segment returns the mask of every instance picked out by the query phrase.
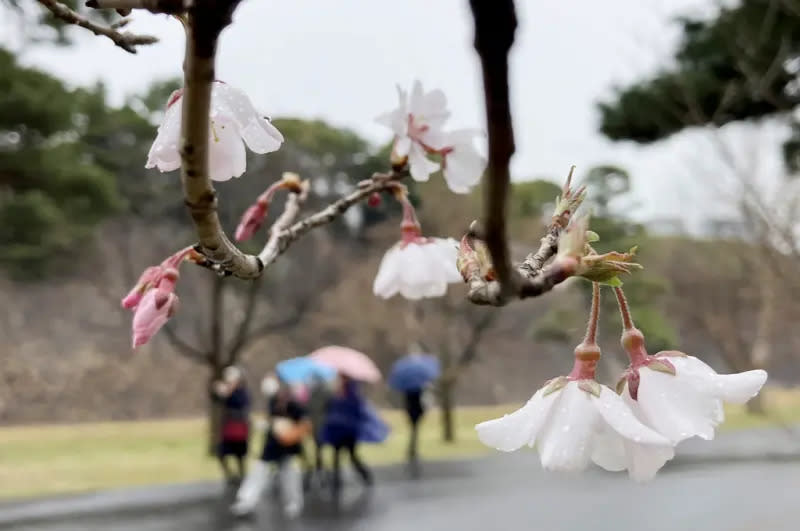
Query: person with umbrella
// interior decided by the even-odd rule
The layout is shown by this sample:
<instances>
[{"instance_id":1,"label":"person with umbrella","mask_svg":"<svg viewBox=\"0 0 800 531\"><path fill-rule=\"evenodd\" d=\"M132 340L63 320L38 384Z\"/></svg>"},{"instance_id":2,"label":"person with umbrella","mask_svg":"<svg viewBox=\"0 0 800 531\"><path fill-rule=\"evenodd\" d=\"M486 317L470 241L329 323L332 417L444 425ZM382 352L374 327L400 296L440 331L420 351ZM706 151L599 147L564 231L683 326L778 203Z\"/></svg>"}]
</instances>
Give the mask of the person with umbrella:
<instances>
[{"instance_id":1,"label":"person with umbrella","mask_svg":"<svg viewBox=\"0 0 800 531\"><path fill-rule=\"evenodd\" d=\"M357 447L358 442L383 442L388 435L390 429L360 392L359 382L378 382L381 378L380 372L371 359L364 354L347 347L329 346L314 351L309 357L319 363L335 369L339 375L337 390L329 400L322 432L322 442L330 445L334 448L332 489L336 495L342 487L340 459L342 451L348 451L351 463L367 487L373 484L372 473L358 456Z\"/></svg>"},{"instance_id":2,"label":"person with umbrella","mask_svg":"<svg viewBox=\"0 0 800 531\"><path fill-rule=\"evenodd\" d=\"M380 424L377 429L388 432L388 428L369 408L368 404L360 391L358 382L345 375L341 375L337 391L330 399L326 413L322 434L322 442L329 444L333 447L333 481L332 486L335 493L339 492L342 486L340 455L344 449L348 452L351 463L361 478L364 486L371 486L373 482L372 473L358 455L357 446L359 442L363 442L367 431L375 429L374 423ZM386 438L378 436L381 441Z\"/></svg>"},{"instance_id":3,"label":"person with umbrella","mask_svg":"<svg viewBox=\"0 0 800 531\"><path fill-rule=\"evenodd\" d=\"M437 357L429 355L412 353L397 360L391 370L389 378L389 386L403 393L405 410L409 420L410 430L410 437L408 451L409 464L414 468L418 462L418 431L419 423L426 411L423 395L428 385L440 376L440 364Z\"/></svg>"},{"instance_id":4,"label":"person with umbrella","mask_svg":"<svg viewBox=\"0 0 800 531\"><path fill-rule=\"evenodd\" d=\"M282 380L303 387L305 400L300 401L305 404L312 427L312 433L315 449L314 459L310 460L303 454L307 469L305 485L311 485L311 479L315 476L321 479L321 473L323 469L322 446L322 429L326 412L332 391L330 383L336 377L336 371L327 365L321 364L309 357L304 356L285 360L277 364L276 371Z\"/></svg>"},{"instance_id":5,"label":"person with umbrella","mask_svg":"<svg viewBox=\"0 0 800 531\"><path fill-rule=\"evenodd\" d=\"M248 451L250 399L241 370L236 365L224 368L222 381L215 381L212 390L212 399L216 402L221 404L223 408L220 429L219 442L217 446L217 454L225 479L230 483L242 480L245 476L245 459ZM237 461L239 475L235 477L228 467L227 457L233 456Z\"/></svg>"},{"instance_id":6,"label":"person with umbrella","mask_svg":"<svg viewBox=\"0 0 800 531\"><path fill-rule=\"evenodd\" d=\"M312 428L305 409L293 396L289 385L272 374L268 374L262 382L262 390L268 397L268 426L261 458L252 468L240 487L231 510L234 514L244 515L253 511L270 479L270 466L277 468L285 515L290 518L296 517L303 508L302 474L296 461L302 452L302 441Z\"/></svg>"}]
</instances>

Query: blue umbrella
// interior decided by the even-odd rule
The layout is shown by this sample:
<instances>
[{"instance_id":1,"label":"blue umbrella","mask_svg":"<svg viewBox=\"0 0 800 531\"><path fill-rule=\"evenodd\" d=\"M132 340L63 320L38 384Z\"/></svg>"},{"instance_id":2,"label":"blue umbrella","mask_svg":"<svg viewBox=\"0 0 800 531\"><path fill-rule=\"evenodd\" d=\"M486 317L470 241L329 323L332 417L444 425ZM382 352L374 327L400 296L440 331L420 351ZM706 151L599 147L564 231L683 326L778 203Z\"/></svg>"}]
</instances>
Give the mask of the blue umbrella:
<instances>
[{"instance_id":1,"label":"blue umbrella","mask_svg":"<svg viewBox=\"0 0 800 531\"><path fill-rule=\"evenodd\" d=\"M440 363L437 357L425 354L409 354L397 360L392 367L389 375L388 382L391 387L400 391L407 391L421 389L428 383L438 378L441 372Z\"/></svg>"},{"instance_id":2,"label":"blue umbrella","mask_svg":"<svg viewBox=\"0 0 800 531\"><path fill-rule=\"evenodd\" d=\"M277 374L280 379L288 383L305 383L310 382L315 376L324 380L330 380L334 378L336 374L335 370L329 367L322 365L307 357L297 357L282 361L277 364L275 369Z\"/></svg>"}]
</instances>

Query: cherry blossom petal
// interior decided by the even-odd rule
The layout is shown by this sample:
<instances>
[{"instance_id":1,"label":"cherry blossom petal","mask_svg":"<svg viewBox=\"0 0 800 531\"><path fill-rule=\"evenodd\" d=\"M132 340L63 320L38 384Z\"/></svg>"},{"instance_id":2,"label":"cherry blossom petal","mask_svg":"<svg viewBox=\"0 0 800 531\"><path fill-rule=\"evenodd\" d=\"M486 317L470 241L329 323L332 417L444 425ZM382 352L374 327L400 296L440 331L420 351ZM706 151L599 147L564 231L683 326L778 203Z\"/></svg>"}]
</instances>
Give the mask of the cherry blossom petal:
<instances>
[{"instance_id":1,"label":"cherry blossom petal","mask_svg":"<svg viewBox=\"0 0 800 531\"><path fill-rule=\"evenodd\" d=\"M394 246L385 253L380 263L378 273L374 279L373 288L373 293L378 296L388 299L398 293L399 289L400 269L401 269L400 258L401 249L397 246Z\"/></svg>"},{"instance_id":2,"label":"cherry blossom petal","mask_svg":"<svg viewBox=\"0 0 800 531\"><path fill-rule=\"evenodd\" d=\"M690 379L692 385L700 391L710 393L724 401L739 404L745 403L759 392L767 378L767 373L762 370L753 370L740 373L725 375L718 374L709 366L701 360L692 356L674 357L669 358L676 368L676 372L681 378Z\"/></svg>"},{"instance_id":3,"label":"cherry blossom petal","mask_svg":"<svg viewBox=\"0 0 800 531\"><path fill-rule=\"evenodd\" d=\"M157 136L150 149L145 167L148 168L156 168L162 172L166 172L173 171L179 168L181 164L181 159L179 149L181 125L182 105L182 98L179 98L171 105L167 109L161 124L158 129Z\"/></svg>"},{"instance_id":4,"label":"cherry blossom petal","mask_svg":"<svg viewBox=\"0 0 800 531\"><path fill-rule=\"evenodd\" d=\"M591 458L594 436L601 418L596 409L590 402L591 395L579 389L577 382L570 382L562 390L558 399L552 406L552 412L540 433L537 445L542 466L547 470L576 471L586 468Z\"/></svg>"},{"instance_id":5,"label":"cherry blossom petal","mask_svg":"<svg viewBox=\"0 0 800 531\"><path fill-rule=\"evenodd\" d=\"M420 81L416 80L413 86L408 107L408 111L414 118L415 122L419 125L426 125L433 129L440 128L451 114L447 110L447 100L443 91L436 89L426 93L424 91Z\"/></svg>"},{"instance_id":6,"label":"cherry blossom petal","mask_svg":"<svg viewBox=\"0 0 800 531\"><path fill-rule=\"evenodd\" d=\"M423 148L417 143L413 141L410 145L408 157L411 177L415 180L422 182L429 180L430 174L437 171L440 167L439 163L429 160Z\"/></svg>"},{"instance_id":7,"label":"cherry blossom petal","mask_svg":"<svg viewBox=\"0 0 800 531\"><path fill-rule=\"evenodd\" d=\"M449 133L443 143L451 146L452 150L445 157L444 176L451 190L457 193L464 193L479 182L486 167L486 159L474 148L473 139L478 133L473 130L460 130Z\"/></svg>"},{"instance_id":8,"label":"cherry blossom petal","mask_svg":"<svg viewBox=\"0 0 800 531\"><path fill-rule=\"evenodd\" d=\"M527 444L532 447L541 428L547 419L553 404L560 391L544 395L544 388L537 391L533 396L523 407L510 414L497 419L486 421L476 425L478 436L482 443L501 451L508 452L516 450Z\"/></svg>"},{"instance_id":9,"label":"cherry blossom petal","mask_svg":"<svg viewBox=\"0 0 800 531\"><path fill-rule=\"evenodd\" d=\"M606 423L619 435L636 443L669 445L670 441L638 420L620 396L605 386L601 386L600 397L591 396L593 404Z\"/></svg>"},{"instance_id":10,"label":"cherry blossom petal","mask_svg":"<svg viewBox=\"0 0 800 531\"><path fill-rule=\"evenodd\" d=\"M658 470L662 468L666 462L674 457L674 448L670 445L661 445L639 444L633 442L629 440L623 440L626 458L626 467L629 473L629 477L635 481L641 482L648 481L654 478Z\"/></svg>"},{"instance_id":11,"label":"cherry blossom petal","mask_svg":"<svg viewBox=\"0 0 800 531\"><path fill-rule=\"evenodd\" d=\"M209 177L215 181L225 181L242 175L246 168L246 152L240 136L233 124L221 120L212 122L212 128L209 149Z\"/></svg>"},{"instance_id":12,"label":"cherry blossom petal","mask_svg":"<svg viewBox=\"0 0 800 531\"><path fill-rule=\"evenodd\" d=\"M693 436L698 436L707 440L713 439L716 422L718 402L715 398L697 391L692 384L673 375L651 370L645 367L640 369L640 381L637 400L632 399L629 392L623 392L623 398L641 421L666 437L674 444Z\"/></svg>"},{"instance_id":13,"label":"cherry blossom petal","mask_svg":"<svg viewBox=\"0 0 800 531\"><path fill-rule=\"evenodd\" d=\"M397 138L394 144L393 149L394 154L401 158L408 156L411 149L412 141L408 136L402 136Z\"/></svg>"},{"instance_id":14,"label":"cherry blossom petal","mask_svg":"<svg viewBox=\"0 0 800 531\"><path fill-rule=\"evenodd\" d=\"M256 153L269 153L279 149L284 140L283 135L267 120L256 110L251 101L244 92L225 83L216 82L213 86L212 96L211 115L212 120L223 120L232 122L238 129L239 134L251 150Z\"/></svg>"}]
</instances>

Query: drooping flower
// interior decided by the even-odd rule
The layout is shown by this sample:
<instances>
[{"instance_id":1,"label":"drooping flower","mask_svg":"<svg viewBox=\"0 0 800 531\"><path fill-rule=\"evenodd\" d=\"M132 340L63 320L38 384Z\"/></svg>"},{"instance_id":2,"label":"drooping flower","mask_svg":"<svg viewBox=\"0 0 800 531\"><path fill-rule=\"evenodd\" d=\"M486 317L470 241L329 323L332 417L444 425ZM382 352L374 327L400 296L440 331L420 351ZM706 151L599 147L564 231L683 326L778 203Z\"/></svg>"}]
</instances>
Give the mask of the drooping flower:
<instances>
[{"instance_id":1,"label":"drooping flower","mask_svg":"<svg viewBox=\"0 0 800 531\"><path fill-rule=\"evenodd\" d=\"M600 357L600 350L596 343L596 328L599 310L599 286L595 282L591 316L585 340L575 349L575 361L571 374L551 380L538 390L522 408L509 415L478 424L476 428L479 438L484 444L505 452L515 451L525 445L537 448L543 468L556 471L580 471L592 462L609 471L627 470L632 480L643 481L652 479L665 462L674 456L674 451L668 439L639 421L620 397L611 389L598 383L595 379L596 364Z\"/></svg>"},{"instance_id":2,"label":"drooping flower","mask_svg":"<svg viewBox=\"0 0 800 531\"><path fill-rule=\"evenodd\" d=\"M663 351L649 356L644 349L644 337L639 330L625 332L623 341L631 359L631 364L626 370L618 386L623 398L640 420L668 438L675 444L693 436L708 440L714 439L716 427L724 421L723 402L743 404L759 393L767 378L766 370L752 370L734 374L719 374L698 358L676 351Z\"/></svg>"},{"instance_id":3,"label":"drooping flower","mask_svg":"<svg viewBox=\"0 0 800 531\"><path fill-rule=\"evenodd\" d=\"M476 184L485 168L485 159L474 149L473 138L481 133L471 130L459 130L447 133L442 128L449 116L446 97L441 90L424 91L421 84L417 79L414 83L410 96L398 86L398 106L393 110L378 117L377 121L391 129L395 136L391 157L393 164L403 166L407 163L411 177L418 181L427 181L431 174L440 169L440 164L429 159L428 154L441 155L445 178L451 190L457 193L465 193Z\"/></svg>"},{"instance_id":4,"label":"drooping flower","mask_svg":"<svg viewBox=\"0 0 800 531\"><path fill-rule=\"evenodd\" d=\"M122 300L122 306L134 312L132 327L132 344L134 349L148 342L175 313L178 309L179 299L174 292L179 276L179 268L183 261L188 260L200 263L205 258L191 247L187 247L170 256L157 266L153 266L146 268L135 286Z\"/></svg>"},{"instance_id":5,"label":"drooping flower","mask_svg":"<svg viewBox=\"0 0 800 531\"><path fill-rule=\"evenodd\" d=\"M428 238L421 237L409 242L399 242L386 252L380 264L373 286L374 294L387 299L399 293L405 298L413 300L424 298L443 296L446 292L448 283L461 282L461 277L456 268L457 243L454 239Z\"/></svg>"},{"instance_id":6,"label":"drooping flower","mask_svg":"<svg viewBox=\"0 0 800 531\"><path fill-rule=\"evenodd\" d=\"M443 172L444 177L450 189L457 193L468 193L470 189L478 183L486 167L486 159L475 149L474 139L484 135L481 131L469 129L464 129L445 133L442 143L445 147L441 148Z\"/></svg>"},{"instance_id":7,"label":"drooping flower","mask_svg":"<svg viewBox=\"0 0 800 531\"><path fill-rule=\"evenodd\" d=\"M400 199L404 207L404 216L401 226L402 239L389 249L383 257L373 284L373 294L387 299L399 293L405 298L413 300L443 296L446 292L448 284L463 281L456 265L458 244L453 238L424 238L412 207L403 193Z\"/></svg>"},{"instance_id":8,"label":"drooping flower","mask_svg":"<svg viewBox=\"0 0 800 531\"><path fill-rule=\"evenodd\" d=\"M268 153L278 150L284 139L280 132L265 118L258 113L245 93L222 82L213 82L210 114L211 124L209 132L209 175L212 180L225 181L242 175L246 168L246 155L243 140L254 153ZM156 167L163 172L173 171L181 166L180 149L183 90L179 89L170 96L164 118L158 130L157 136L149 152L146 168Z\"/></svg>"},{"instance_id":9,"label":"drooping flower","mask_svg":"<svg viewBox=\"0 0 800 531\"><path fill-rule=\"evenodd\" d=\"M591 461L607 470L616 471L627 469L631 478L640 481L651 479L667 460L674 456L673 448L667 439L641 423L613 390L592 380L576 380L561 376L537 391L525 406L509 415L476 425L479 438L484 444L505 452L515 451L525 445L537 448L543 468L555 471L577 471L585 469Z\"/></svg>"},{"instance_id":10,"label":"drooping flower","mask_svg":"<svg viewBox=\"0 0 800 531\"><path fill-rule=\"evenodd\" d=\"M632 362L618 383L617 390L639 419L666 437L674 444L694 436L709 440L714 438L716 426L724 421L723 402L742 404L759 393L767 378L767 373L762 370L753 370L735 374L721 375L699 359L677 351L663 351L651 356L646 352L644 335L633 324L624 294L620 288L615 288L625 328L622 337L622 345Z\"/></svg>"}]
</instances>

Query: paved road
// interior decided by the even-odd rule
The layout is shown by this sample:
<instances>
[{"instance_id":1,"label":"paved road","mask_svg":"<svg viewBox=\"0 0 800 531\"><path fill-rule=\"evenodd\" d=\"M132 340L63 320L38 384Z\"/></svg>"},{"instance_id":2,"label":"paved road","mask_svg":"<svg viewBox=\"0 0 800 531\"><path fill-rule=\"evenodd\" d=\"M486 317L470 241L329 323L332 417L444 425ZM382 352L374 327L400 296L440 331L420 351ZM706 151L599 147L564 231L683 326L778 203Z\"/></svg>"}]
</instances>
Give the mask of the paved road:
<instances>
[{"instance_id":1,"label":"paved road","mask_svg":"<svg viewBox=\"0 0 800 531\"><path fill-rule=\"evenodd\" d=\"M468 463L439 463L428 465L421 480L407 480L399 470L384 471L377 486L369 493L353 485L346 492L338 511L330 501L312 497L299 520L285 522L268 498L255 518L241 521L228 516L223 498L172 505L168 503L157 509L139 509L102 516L67 517L54 522L13 526L16 531L247 531L277 529L284 531L440 531L590 530L605 531L674 531L678 530L727 531L798 531L800 525L800 462L758 462L675 465L665 469L654 482L640 486L619 475L595 471L576 477L541 472L533 452L524 452Z\"/></svg>"}]
</instances>

